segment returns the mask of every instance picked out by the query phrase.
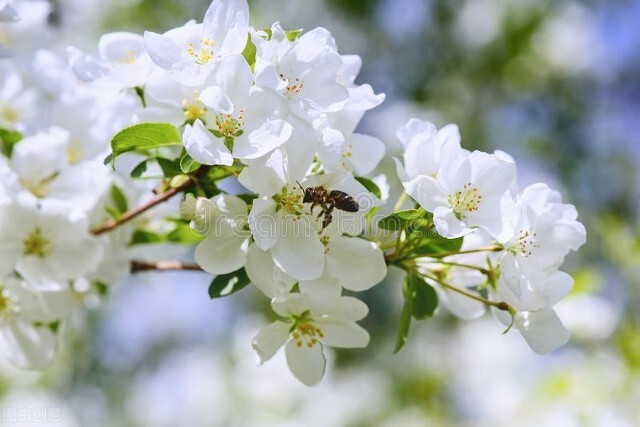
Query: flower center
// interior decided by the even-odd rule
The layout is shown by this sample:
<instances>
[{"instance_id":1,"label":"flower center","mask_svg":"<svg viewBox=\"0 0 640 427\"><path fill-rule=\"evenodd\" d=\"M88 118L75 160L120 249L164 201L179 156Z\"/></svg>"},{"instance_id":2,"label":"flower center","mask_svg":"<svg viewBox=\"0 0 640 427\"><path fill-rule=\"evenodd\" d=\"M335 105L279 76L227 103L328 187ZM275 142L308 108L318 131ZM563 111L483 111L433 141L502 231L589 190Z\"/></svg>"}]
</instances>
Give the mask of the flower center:
<instances>
[{"instance_id":1,"label":"flower center","mask_svg":"<svg viewBox=\"0 0 640 427\"><path fill-rule=\"evenodd\" d=\"M277 205L275 210L283 209L286 213L290 214L299 215L304 208L302 201L302 195L294 190L290 192L286 186L285 186L280 194L273 196L274 200L275 200Z\"/></svg>"},{"instance_id":2,"label":"flower center","mask_svg":"<svg viewBox=\"0 0 640 427\"><path fill-rule=\"evenodd\" d=\"M34 255L41 258L45 258L50 254L51 250L51 244L50 240L45 237L42 231L38 226L23 240L23 255Z\"/></svg>"},{"instance_id":3,"label":"flower center","mask_svg":"<svg viewBox=\"0 0 640 427\"><path fill-rule=\"evenodd\" d=\"M122 56L118 58L117 58L115 62L121 64L133 64L136 62L137 56L137 52L134 50L129 50Z\"/></svg>"},{"instance_id":4,"label":"flower center","mask_svg":"<svg viewBox=\"0 0 640 427\"><path fill-rule=\"evenodd\" d=\"M84 150L80 147L82 147L82 143L76 137L72 141L73 146L70 144L67 148L67 162L70 164L74 164L78 162L84 155Z\"/></svg>"},{"instance_id":5,"label":"flower center","mask_svg":"<svg viewBox=\"0 0 640 427\"><path fill-rule=\"evenodd\" d=\"M200 46L198 51L194 47L192 42L187 45L187 53L194 58L196 63L202 65L208 63L214 59L214 41L210 39L206 38L202 38L199 42Z\"/></svg>"},{"instance_id":6,"label":"flower center","mask_svg":"<svg viewBox=\"0 0 640 427\"><path fill-rule=\"evenodd\" d=\"M296 344L297 347L301 347L305 345L310 348L317 344L319 339L325 338L322 330L313 324L309 311L305 311L299 316L292 316L293 324L290 329L291 335Z\"/></svg>"},{"instance_id":7,"label":"flower center","mask_svg":"<svg viewBox=\"0 0 640 427\"><path fill-rule=\"evenodd\" d=\"M239 110L238 116L236 117L230 114L217 114L214 118L214 123L217 129L216 130L224 137L229 137L231 138L240 136L242 133L242 129L244 125L243 114L244 116L244 110Z\"/></svg>"},{"instance_id":8,"label":"flower center","mask_svg":"<svg viewBox=\"0 0 640 427\"><path fill-rule=\"evenodd\" d=\"M448 196L448 201L453 210L455 215L459 219L466 213L477 211L479 206L482 201L483 197L477 188L472 187L471 183L468 183L463 186L462 190Z\"/></svg>"},{"instance_id":9,"label":"flower center","mask_svg":"<svg viewBox=\"0 0 640 427\"><path fill-rule=\"evenodd\" d=\"M283 74L279 74L280 78L287 83L287 85L284 90L284 95L288 98L292 98L300 94L304 87L304 83L301 79L297 78L286 78Z\"/></svg>"},{"instance_id":10,"label":"flower center","mask_svg":"<svg viewBox=\"0 0 640 427\"><path fill-rule=\"evenodd\" d=\"M5 289L0 285L0 326L4 325L12 320L16 315L20 313L21 309L18 303L17 297Z\"/></svg>"},{"instance_id":11,"label":"flower center","mask_svg":"<svg viewBox=\"0 0 640 427\"><path fill-rule=\"evenodd\" d=\"M0 123L7 125L14 125L19 119L19 114L17 110L13 108L9 105L5 103L6 104L0 104Z\"/></svg>"},{"instance_id":12,"label":"flower center","mask_svg":"<svg viewBox=\"0 0 640 427\"><path fill-rule=\"evenodd\" d=\"M514 243L512 250L517 253L520 253L523 257L528 257L532 254L534 250L539 248L539 246L536 242L537 233L533 233L528 230L520 230L519 232L518 239Z\"/></svg>"},{"instance_id":13,"label":"flower center","mask_svg":"<svg viewBox=\"0 0 640 427\"><path fill-rule=\"evenodd\" d=\"M182 103L185 117L187 121L192 122L203 117L207 112L206 108L200 101L196 99L195 101L191 102L185 98Z\"/></svg>"},{"instance_id":14,"label":"flower center","mask_svg":"<svg viewBox=\"0 0 640 427\"><path fill-rule=\"evenodd\" d=\"M56 172L50 176L38 181L34 181L22 179L20 181L21 184L35 196L41 198L46 197L49 192L49 183L55 179L59 174Z\"/></svg>"}]
</instances>

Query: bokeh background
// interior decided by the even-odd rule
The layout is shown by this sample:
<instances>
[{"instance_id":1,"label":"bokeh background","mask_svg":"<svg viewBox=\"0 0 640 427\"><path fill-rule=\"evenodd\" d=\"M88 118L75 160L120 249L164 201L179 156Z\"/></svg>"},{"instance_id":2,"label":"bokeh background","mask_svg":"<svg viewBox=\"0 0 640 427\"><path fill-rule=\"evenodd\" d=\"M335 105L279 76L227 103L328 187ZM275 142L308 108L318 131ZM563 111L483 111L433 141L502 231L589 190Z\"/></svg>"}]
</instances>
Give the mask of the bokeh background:
<instances>
[{"instance_id":1,"label":"bokeh background","mask_svg":"<svg viewBox=\"0 0 640 427\"><path fill-rule=\"evenodd\" d=\"M391 354L402 292L391 280L364 295L372 310L364 325L373 337L368 349L330 353L329 375L317 388L302 387L287 370L283 356L259 368L250 346L251 337L266 320L265 299L249 288L224 300L209 301L207 294L208 277L197 273L143 274L111 287L109 299L94 301L95 309L77 312L56 364L45 374L28 373L0 364L0 408L62 408L64 426L206 427L222 426L640 426L640 146L640 0L252 0L252 25L262 29L278 19L286 29L325 27L335 34L341 53L359 53L365 60L360 80L387 94L387 102L367 115L360 129L383 138L391 154L401 152L394 131L412 115L441 125L459 123L465 147L507 151L517 159L521 186L542 180L561 190L567 201L575 204L588 231L588 244L564 266L577 279L573 293L557 307L573 336L569 345L547 356L535 356L516 332L501 335L502 328L488 316L473 322L458 321L443 310L432 320L413 323L409 344L397 355ZM208 0L52 0L53 12L47 19L61 39L59 51L64 53L64 43L94 51L100 33L115 30L165 30L204 15Z\"/></svg>"}]
</instances>

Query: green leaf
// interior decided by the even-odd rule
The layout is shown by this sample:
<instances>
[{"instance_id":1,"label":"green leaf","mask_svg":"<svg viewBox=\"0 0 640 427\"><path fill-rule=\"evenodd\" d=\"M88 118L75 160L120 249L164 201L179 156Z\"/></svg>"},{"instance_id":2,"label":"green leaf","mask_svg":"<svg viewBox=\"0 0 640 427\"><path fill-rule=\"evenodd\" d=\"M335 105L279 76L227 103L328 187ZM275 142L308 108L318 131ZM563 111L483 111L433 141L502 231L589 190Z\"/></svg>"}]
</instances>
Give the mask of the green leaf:
<instances>
[{"instance_id":1,"label":"green leaf","mask_svg":"<svg viewBox=\"0 0 640 427\"><path fill-rule=\"evenodd\" d=\"M305 30L301 29L296 29L298 30L293 30L285 31L286 36L289 41L293 42L298 39L303 32Z\"/></svg>"},{"instance_id":2,"label":"green leaf","mask_svg":"<svg viewBox=\"0 0 640 427\"><path fill-rule=\"evenodd\" d=\"M191 229L189 222L181 220L176 222L176 226L172 231L167 234L167 240L170 242L189 245L194 245L200 243L204 237L199 235Z\"/></svg>"},{"instance_id":3,"label":"green leaf","mask_svg":"<svg viewBox=\"0 0 640 427\"><path fill-rule=\"evenodd\" d=\"M242 55L250 66L253 72L256 60L256 56L257 50L255 44L252 42L250 34L249 36L248 34L247 43L242 53Z\"/></svg>"},{"instance_id":4,"label":"green leaf","mask_svg":"<svg viewBox=\"0 0 640 427\"><path fill-rule=\"evenodd\" d=\"M420 245L411 252L417 255L436 257L440 254L455 252L460 250L464 241L464 237L461 237L453 239L448 239L439 235L434 230L429 232ZM435 237L431 237L431 235L435 235Z\"/></svg>"},{"instance_id":5,"label":"green leaf","mask_svg":"<svg viewBox=\"0 0 640 427\"><path fill-rule=\"evenodd\" d=\"M194 172L198 169L200 168L201 164L193 159L185 152L181 159L180 160L180 168L183 173L188 174Z\"/></svg>"},{"instance_id":6,"label":"green leaf","mask_svg":"<svg viewBox=\"0 0 640 427\"><path fill-rule=\"evenodd\" d=\"M248 205L252 205L254 201L258 196L257 194L243 193L235 196L241 199Z\"/></svg>"},{"instance_id":7,"label":"green leaf","mask_svg":"<svg viewBox=\"0 0 640 427\"><path fill-rule=\"evenodd\" d=\"M420 229L428 229L431 222L431 214L421 209L408 209L404 210L398 211L379 220L378 225L382 229L394 231L404 230L411 232Z\"/></svg>"},{"instance_id":8,"label":"green leaf","mask_svg":"<svg viewBox=\"0 0 640 427\"><path fill-rule=\"evenodd\" d=\"M438 305L438 297L435 289L422 278L412 275L410 280L416 281L413 286L414 291L413 306L413 317L418 320L421 320L432 317Z\"/></svg>"},{"instance_id":9,"label":"green leaf","mask_svg":"<svg viewBox=\"0 0 640 427\"><path fill-rule=\"evenodd\" d=\"M131 177L137 179L155 179L170 178L182 174L182 171L174 161L160 157L154 157L144 160L134 167L130 174Z\"/></svg>"},{"instance_id":10,"label":"green leaf","mask_svg":"<svg viewBox=\"0 0 640 427\"><path fill-rule=\"evenodd\" d=\"M233 272L215 277L211 283L209 289L209 294L212 299L216 298L225 297L238 291L250 284L250 280L247 275L244 268L243 268Z\"/></svg>"},{"instance_id":11,"label":"green leaf","mask_svg":"<svg viewBox=\"0 0 640 427\"><path fill-rule=\"evenodd\" d=\"M130 245L143 244L147 244L158 243L166 241L166 239L163 235L147 230L139 229L134 231L131 238Z\"/></svg>"},{"instance_id":12,"label":"green leaf","mask_svg":"<svg viewBox=\"0 0 640 427\"><path fill-rule=\"evenodd\" d=\"M374 194L378 199L382 199L382 194L380 189L372 180L362 177L355 177L356 180L361 184L370 192Z\"/></svg>"},{"instance_id":13,"label":"green leaf","mask_svg":"<svg viewBox=\"0 0 640 427\"><path fill-rule=\"evenodd\" d=\"M146 108L147 106L146 100L145 99L144 88L139 86L135 86L134 90L136 94L139 98L143 107Z\"/></svg>"},{"instance_id":14,"label":"green leaf","mask_svg":"<svg viewBox=\"0 0 640 427\"><path fill-rule=\"evenodd\" d=\"M399 326L395 346L393 352L395 354L403 347L407 339L410 327L413 311L413 303L415 295L415 292L413 288L414 284L409 278L410 276L408 275L403 285L404 297L404 304L401 313Z\"/></svg>"},{"instance_id":15,"label":"green leaf","mask_svg":"<svg viewBox=\"0 0 640 427\"><path fill-rule=\"evenodd\" d=\"M111 187L111 198L114 204L115 211L119 214L122 214L128 211L128 204L127 199L125 195L119 187L114 184Z\"/></svg>"},{"instance_id":16,"label":"green leaf","mask_svg":"<svg viewBox=\"0 0 640 427\"><path fill-rule=\"evenodd\" d=\"M3 128L0 128L0 151L8 157L10 157L12 153L13 148L17 143L23 139L23 135L20 132Z\"/></svg>"},{"instance_id":17,"label":"green leaf","mask_svg":"<svg viewBox=\"0 0 640 427\"><path fill-rule=\"evenodd\" d=\"M178 145L182 145L182 139L178 128L173 125L166 123L143 123L128 127L119 132L112 138L111 142L112 154L109 160L113 168L116 157L127 152L141 150L146 150L168 146Z\"/></svg>"}]
</instances>

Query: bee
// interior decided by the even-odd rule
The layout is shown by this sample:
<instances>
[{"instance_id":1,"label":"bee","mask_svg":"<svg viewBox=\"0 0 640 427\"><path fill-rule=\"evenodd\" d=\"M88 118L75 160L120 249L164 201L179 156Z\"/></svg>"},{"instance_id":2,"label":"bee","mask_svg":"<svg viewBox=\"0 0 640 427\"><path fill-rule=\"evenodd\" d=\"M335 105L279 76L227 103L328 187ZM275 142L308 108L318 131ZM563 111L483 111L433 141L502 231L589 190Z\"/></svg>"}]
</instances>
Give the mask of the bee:
<instances>
[{"instance_id":1,"label":"bee","mask_svg":"<svg viewBox=\"0 0 640 427\"><path fill-rule=\"evenodd\" d=\"M335 190L328 191L324 186L309 187L305 189L299 182L298 184L304 193L303 199L303 203L311 203L310 211L317 206L321 206L321 211L317 217L323 216L322 229L326 228L332 222L332 213L335 208L348 212L357 212L359 209L359 204L353 197L343 191Z\"/></svg>"}]
</instances>

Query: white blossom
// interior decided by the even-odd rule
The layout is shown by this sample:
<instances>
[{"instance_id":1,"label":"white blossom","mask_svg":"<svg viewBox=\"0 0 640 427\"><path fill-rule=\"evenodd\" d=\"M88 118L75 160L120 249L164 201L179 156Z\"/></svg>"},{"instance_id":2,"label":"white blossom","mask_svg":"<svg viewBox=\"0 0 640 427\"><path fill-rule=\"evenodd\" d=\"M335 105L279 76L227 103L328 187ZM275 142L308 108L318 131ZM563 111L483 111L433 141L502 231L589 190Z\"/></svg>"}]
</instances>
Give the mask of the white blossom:
<instances>
[{"instance_id":1,"label":"white blossom","mask_svg":"<svg viewBox=\"0 0 640 427\"><path fill-rule=\"evenodd\" d=\"M35 284L43 281L47 283L52 281L61 283L82 276L96 266L100 259L103 250L99 241L89 235L87 218L82 212L65 210L57 207L39 209L33 201L20 198L7 203L0 204L0 234L3 238L0 244L0 275L6 275L15 271Z\"/></svg>"},{"instance_id":2,"label":"white blossom","mask_svg":"<svg viewBox=\"0 0 640 427\"><path fill-rule=\"evenodd\" d=\"M312 300L301 294L290 294L285 296L275 298L272 302L273 310L284 319L275 322L259 331L253 341L253 346L262 363L268 360L284 345L288 364L292 373L304 384L310 386L316 385L323 377L326 363L323 351L323 345L341 348L360 348L368 346L369 334L355 322L367 316L368 309L364 303L352 297L340 297L330 310L316 308Z\"/></svg>"},{"instance_id":3,"label":"white blossom","mask_svg":"<svg viewBox=\"0 0 640 427\"><path fill-rule=\"evenodd\" d=\"M73 302L71 296L68 291L59 289L57 285L52 288L42 288L37 291L31 288L27 282L13 277L8 277L0 282L0 353L17 366L27 369L42 369L52 362L55 355L57 340L56 334L52 328L67 317L71 309Z\"/></svg>"},{"instance_id":4,"label":"white blossom","mask_svg":"<svg viewBox=\"0 0 640 427\"><path fill-rule=\"evenodd\" d=\"M169 31L161 35L156 33L147 31L144 35L145 43L149 56L158 66L171 72L172 78L183 84L196 86L204 83L214 66L221 58L242 53L247 41L249 12L246 0L214 0L206 12L202 25L191 21L183 26Z\"/></svg>"}]
</instances>

